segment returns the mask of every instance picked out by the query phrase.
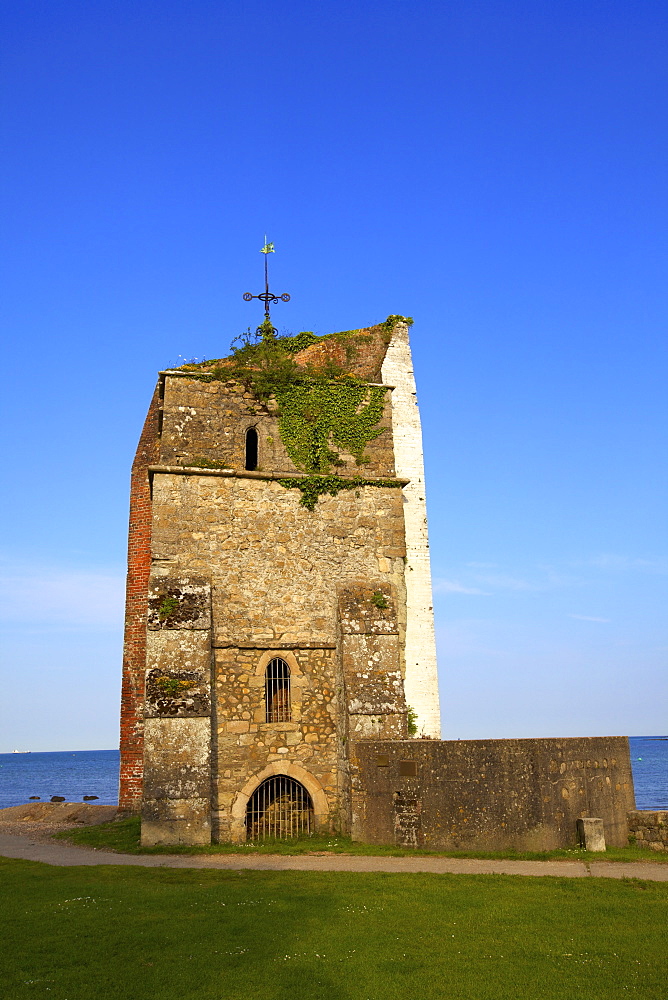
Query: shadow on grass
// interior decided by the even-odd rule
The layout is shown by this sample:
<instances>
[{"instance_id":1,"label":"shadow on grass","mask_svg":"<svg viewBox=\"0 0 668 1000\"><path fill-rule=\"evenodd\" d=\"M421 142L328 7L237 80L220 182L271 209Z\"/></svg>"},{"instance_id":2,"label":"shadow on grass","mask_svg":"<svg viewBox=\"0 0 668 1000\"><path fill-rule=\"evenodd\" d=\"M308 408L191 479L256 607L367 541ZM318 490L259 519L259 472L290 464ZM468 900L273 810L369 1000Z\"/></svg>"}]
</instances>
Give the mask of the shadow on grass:
<instances>
[{"instance_id":1,"label":"shadow on grass","mask_svg":"<svg viewBox=\"0 0 668 1000\"><path fill-rule=\"evenodd\" d=\"M325 836L314 835L285 840L271 838L260 842L227 843L193 846L177 845L146 847L140 846L140 820L138 816L113 822L63 831L53 836L77 845L129 854L170 855L230 854L255 855L300 855L337 854L357 856L400 857L442 857L496 860L562 860L630 862L647 861L668 863L668 855L631 845L623 848L610 847L604 852L587 852L576 847L537 852L503 851L471 851L464 850L442 851L404 848L393 845L374 845L355 842L349 838L337 835Z\"/></svg>"}]
</instances>

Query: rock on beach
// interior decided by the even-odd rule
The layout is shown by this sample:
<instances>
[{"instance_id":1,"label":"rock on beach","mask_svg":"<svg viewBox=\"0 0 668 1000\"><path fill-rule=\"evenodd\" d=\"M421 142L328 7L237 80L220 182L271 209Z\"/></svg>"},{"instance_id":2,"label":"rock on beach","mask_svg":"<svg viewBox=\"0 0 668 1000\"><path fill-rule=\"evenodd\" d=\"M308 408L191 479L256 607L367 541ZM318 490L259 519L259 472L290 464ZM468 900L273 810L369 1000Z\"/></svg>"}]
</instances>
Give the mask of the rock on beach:
<instances>
[{"instance_id":1,"label":"rock on beach","mask_svg":"<svg viewBox=\"0 0 668 1000\"><path fill-rule=\"evenodd\" d=\"M22 835L28 834L37 839L44 837L48 838L54 833L64 829L85 825L95 825L114 820L119 812L117 806L75 802L38 802L34 801L21 805L0 809L0 832Z\"/></svg>"}]
</instances>

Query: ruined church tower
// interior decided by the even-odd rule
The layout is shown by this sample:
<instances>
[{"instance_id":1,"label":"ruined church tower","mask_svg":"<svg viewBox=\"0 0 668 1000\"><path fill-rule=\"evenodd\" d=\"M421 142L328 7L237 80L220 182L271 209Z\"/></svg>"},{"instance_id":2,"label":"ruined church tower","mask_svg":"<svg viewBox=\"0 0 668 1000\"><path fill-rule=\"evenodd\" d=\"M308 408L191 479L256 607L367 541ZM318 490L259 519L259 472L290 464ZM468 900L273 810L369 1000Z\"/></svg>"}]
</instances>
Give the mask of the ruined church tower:
<instances>
[{"instance_id":1,"label":"ruined church tower","mask_svg":"<svg viewBox=\"0 0 668 1000\"><path fill-rule=\"evenodd\" d=\"M228 358L161 371L133 465L121 724L121 809L141 813L143 843L200 843L316 831L354 829L355 746L365 740L409 740L408 709L417 715L417 736L440 736L440 728L421 434L408 334L410 321L394 316L378 326L321 337L308 333L277 339L270 323L259 329L263 336Z\"/></svg>"}]
</instances>

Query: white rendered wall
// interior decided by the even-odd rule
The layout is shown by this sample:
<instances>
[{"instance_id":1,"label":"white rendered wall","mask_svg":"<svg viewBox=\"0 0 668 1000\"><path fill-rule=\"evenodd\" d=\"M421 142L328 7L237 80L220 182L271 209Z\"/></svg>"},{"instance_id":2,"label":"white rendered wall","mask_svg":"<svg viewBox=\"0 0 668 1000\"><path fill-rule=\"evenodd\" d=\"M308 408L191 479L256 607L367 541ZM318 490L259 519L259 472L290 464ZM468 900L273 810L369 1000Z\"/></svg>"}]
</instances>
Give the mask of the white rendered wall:
<instances>
[{"instance_id":1,"label":"white rendered wall","mask_svg":"<svg viewBox=\"0 0 668 1000\"><path fill-rule=\"evenodd\" d=\"M440 738L440 716L427 519L421 427L407 324L399 323L394 326L392 338L382 368L382 383L396 387L392 393L392 421L396 475L411 480L403 491L407 558L405 575L407 596L406 661L405 690L406 702L417 714L418 733Z\"/></svg>"}]
</instances>

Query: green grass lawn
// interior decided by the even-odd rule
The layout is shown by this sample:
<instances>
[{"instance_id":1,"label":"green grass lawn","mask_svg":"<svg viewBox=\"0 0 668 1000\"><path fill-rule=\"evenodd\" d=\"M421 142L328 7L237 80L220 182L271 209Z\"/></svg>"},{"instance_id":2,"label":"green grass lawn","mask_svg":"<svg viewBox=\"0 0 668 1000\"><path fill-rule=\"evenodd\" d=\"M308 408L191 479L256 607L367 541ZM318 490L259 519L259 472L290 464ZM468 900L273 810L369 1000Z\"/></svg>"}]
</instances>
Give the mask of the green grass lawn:
<instances>
[{"instance_id":1,"label":"green grass lawn","mask_svg":"<svg viewBox=\"0 0 668 1000\"><path fill-rule=\"evenodd\" d=\"M540 860L561 859L592 861L610 860L615 861L647 861L668 863L668 853L656 852L633 845L623 848L610 848L604 853L591 853L576 848L537 852L506 852L456 851L446 852L415 850L388 845L370 845L352 841L348 838L333 835L325 837L314 836L288 840L267 840L263 842L230 843L193 847L140 847L140 821L137 816L129 819L64 831L54 836L79 845L134 854L181 854L240 853L248 855L272 853L292 855L319 852L374 856L419 856L427 854L439 856L494 859Z\"/></svg>"},{"instance_id":2,"label":"green grass lawn","mask_svg":"<svg viewBox=\"0 0 668 1000\"><path fill-rule=\"evenodd\" d=\"M295 1000L584 1000L617 1000L628 995L648 1000L666 1000L668 976L665 930L668 916L668 884L634 880L578 879L416 874L276 872L128 868L113 866L61 868L0 858L1 911L0 992L4 1000Z\"/></svg>"}]
</instances>

